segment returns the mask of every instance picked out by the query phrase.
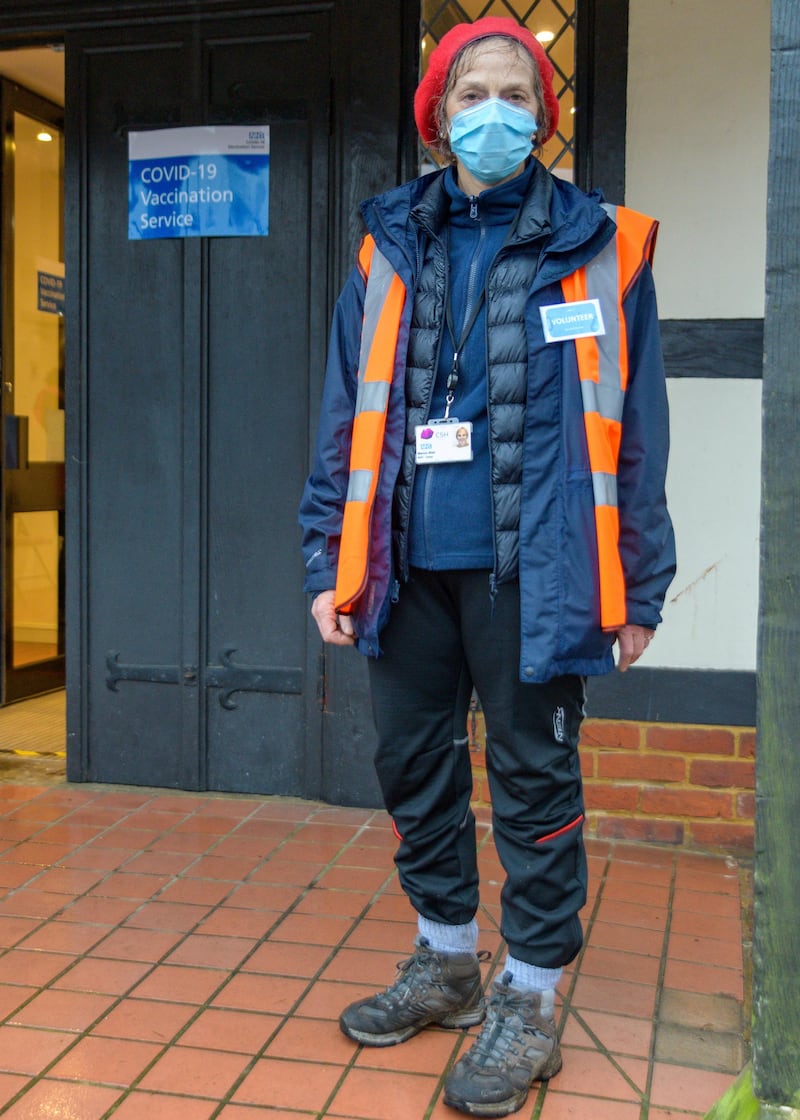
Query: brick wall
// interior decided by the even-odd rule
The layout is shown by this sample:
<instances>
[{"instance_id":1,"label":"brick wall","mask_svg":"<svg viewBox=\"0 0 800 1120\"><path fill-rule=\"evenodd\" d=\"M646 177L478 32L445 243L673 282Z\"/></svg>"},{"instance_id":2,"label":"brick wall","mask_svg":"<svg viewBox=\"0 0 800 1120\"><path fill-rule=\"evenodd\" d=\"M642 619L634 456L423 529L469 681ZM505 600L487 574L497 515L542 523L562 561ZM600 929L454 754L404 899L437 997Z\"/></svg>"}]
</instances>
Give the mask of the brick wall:
<instances>
[{"instance_id":1,"label":"brick wall","mask_svg":"<svg viewBox=\"0 0 800 1120\"><path fill-rule=\"evenodd\" d=\"M704 851L727 851L751 855L753 847L755 733L752 728L664 724L588 719L583 725L580 749L587 817L585 835L598 838L647 841ZM475 712L471 724L474 784L474 806L481 817L489 814L490 796L485 766L485 732L482 713Z\"/></svg>"}]
</instances>

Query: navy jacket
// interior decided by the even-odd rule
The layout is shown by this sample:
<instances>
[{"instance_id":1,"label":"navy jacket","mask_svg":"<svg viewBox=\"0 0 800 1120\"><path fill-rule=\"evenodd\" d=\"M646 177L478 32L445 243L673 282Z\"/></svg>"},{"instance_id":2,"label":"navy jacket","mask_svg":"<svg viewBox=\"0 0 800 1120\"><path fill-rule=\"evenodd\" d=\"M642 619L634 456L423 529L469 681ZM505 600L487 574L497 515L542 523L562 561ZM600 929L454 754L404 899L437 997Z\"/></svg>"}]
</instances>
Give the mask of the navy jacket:
<instances>
[{"instance_id":1,"label":"navy jacket","mask_svg":"<svg viewBox=\"0 0 800 1120\"><path fill-rule=\"evenodd\" d=\"M613 224L595 197L553 177L549 237L540 256L538 270L528 296L525 319L529 374L519 526L519 573L521 600L521 681L537 682L565 673L596 675L613 669L613 636L600 628L593 495L574 343L545 343L539 307L563 301L560 280L591 260L613 235ZM675 566L674 542L664 491L668 444L668 414L654 290L649 267L645 267L624 302L629 350L629 382L625 400L618 480L621 555L626 579L627 622L655 628ZM333 588L347 479L365 284L355 269L346 283L334 313L315 461L300 507L308 592ZM369 587L353 617L360 651L377 657L380 634L398 588L394 574L391 534L392 498L403 451L406 415L404 391L405 364L412 305L408 298L401 326L387 420L382 468L373 521ZM422 243L419 227L409 216L444 172L436 172L363 203L362 214L377 244L413 294L421 265Z\"/></svg>"}]
</instances>

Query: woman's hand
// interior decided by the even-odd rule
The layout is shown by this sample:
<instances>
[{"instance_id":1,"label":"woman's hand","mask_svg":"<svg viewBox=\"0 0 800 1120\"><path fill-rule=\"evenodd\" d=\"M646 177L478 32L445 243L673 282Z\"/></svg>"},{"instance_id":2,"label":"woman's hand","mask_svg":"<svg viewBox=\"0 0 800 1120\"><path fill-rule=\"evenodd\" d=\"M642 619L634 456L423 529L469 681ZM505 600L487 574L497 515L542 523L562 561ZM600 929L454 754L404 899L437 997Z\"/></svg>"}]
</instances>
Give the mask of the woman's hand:
<instances>
[{"instance_id":1,"label":"woman's hand","mask_svg":"<svg viewBox=\"0 0 800 1120\"><path fill-rule=\"evenodd\" d=\"M617 639L619 646L619 654L617 668L623 673L640 658L654 636L654 631L648 628L631 624L626 624L617 631Z\"/></svg>"},{"instance_id":2,"label":"woman's hand","mask_svg":"<svg viewBox=\"0 0 800 1120\"><path fill-rule=\"evenodd\" d=\"M327 643L341 645L353 645L356 639L352 622L349 616L338 614L334 606L334 590L321 592L314 600L310 609L323 641Z\"/></svg>"}]
</instances>

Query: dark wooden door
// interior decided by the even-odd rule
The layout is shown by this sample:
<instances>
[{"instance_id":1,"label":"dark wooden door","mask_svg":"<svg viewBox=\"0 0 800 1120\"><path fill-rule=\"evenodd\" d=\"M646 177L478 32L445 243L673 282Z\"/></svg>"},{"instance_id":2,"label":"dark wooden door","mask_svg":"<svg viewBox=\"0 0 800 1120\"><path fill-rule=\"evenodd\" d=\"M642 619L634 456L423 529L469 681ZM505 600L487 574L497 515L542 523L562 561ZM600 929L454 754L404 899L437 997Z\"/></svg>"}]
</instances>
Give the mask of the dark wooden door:
<instances>
[{"instance_id":1,"label":"dark wooden door","mask_svg":"<svg viewBox=\"0 0 800 1120\"><path fill-rule=\"evenodd\" d=\"M328 306L330 12L161 25L68 37L68 222L79 280L68 290L68 312L81 326L69 366L74 425L68 448L68 506L81 514L68 545L68 569L75 583L68 637L81 680L70 696L68 774L75 779L204 789L319 795L321 742L315 673L318 646L311 643L298 549L297 504L307 468L310 382L318 386L324 361ZM127 241L127 134L132 130L200 124L268 125L270 130L269 236Z\"/></svg>"}]
</instances>

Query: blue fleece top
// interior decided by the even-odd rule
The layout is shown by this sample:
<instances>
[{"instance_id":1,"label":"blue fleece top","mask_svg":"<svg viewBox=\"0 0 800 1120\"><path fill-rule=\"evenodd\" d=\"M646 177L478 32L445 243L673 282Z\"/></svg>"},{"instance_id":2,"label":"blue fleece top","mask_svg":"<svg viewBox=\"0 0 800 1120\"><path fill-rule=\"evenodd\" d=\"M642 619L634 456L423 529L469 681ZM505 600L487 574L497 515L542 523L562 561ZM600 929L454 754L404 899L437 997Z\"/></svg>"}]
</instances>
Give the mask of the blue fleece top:
<instances>
[{"instance_id":1,"label":"blue fleece top","mask_svg":"<svg viewBox=\"0 0 800 1120\"><path fill-rule=\"evenodd\" d=\"M450 415L472 423L473 460L416 467L410 510L409 535L409 564L430 570L494 568L494 552L487 399L486 342L486 309L484 300L459 355L459 373ZM449 269L448 288L457 343L461 341L462 333L484 288L491 263L504 243L524 197L534 168L532 160L520 176L471 198L459 189L453 167L444 175L444 185L451 203L443 236L447 242ZM442 323L438 364L429 418L444 417L447 380L453 365L454 343L446 323Z\"/></svg>"}]
</instances>

